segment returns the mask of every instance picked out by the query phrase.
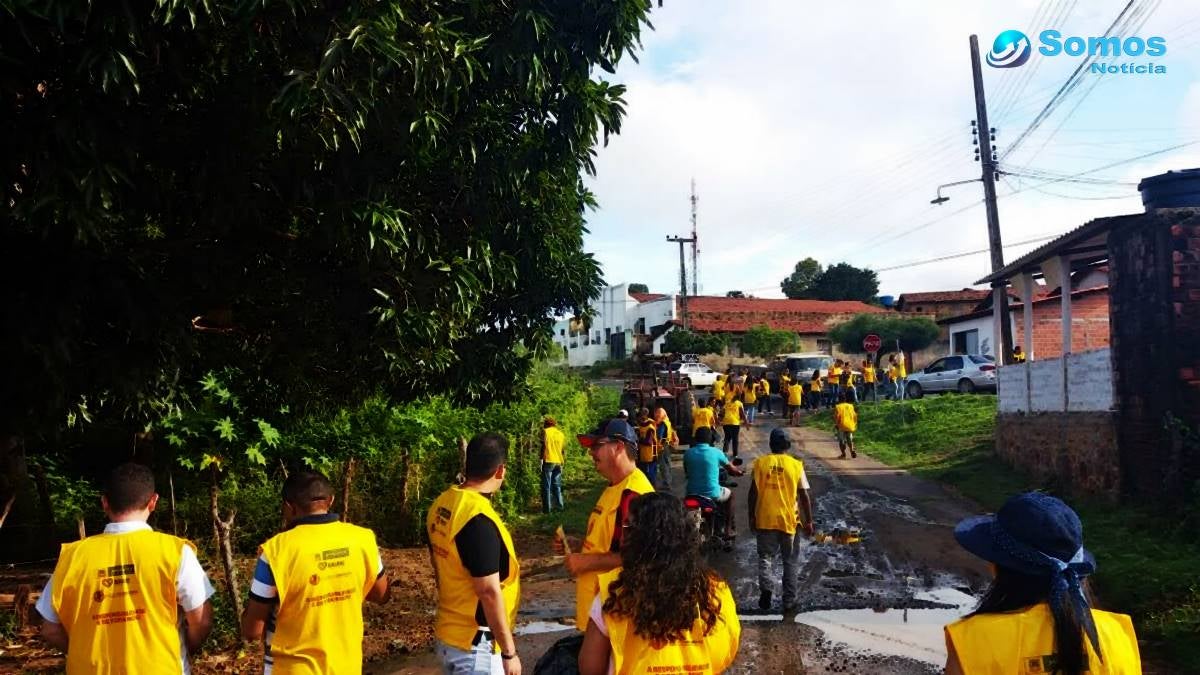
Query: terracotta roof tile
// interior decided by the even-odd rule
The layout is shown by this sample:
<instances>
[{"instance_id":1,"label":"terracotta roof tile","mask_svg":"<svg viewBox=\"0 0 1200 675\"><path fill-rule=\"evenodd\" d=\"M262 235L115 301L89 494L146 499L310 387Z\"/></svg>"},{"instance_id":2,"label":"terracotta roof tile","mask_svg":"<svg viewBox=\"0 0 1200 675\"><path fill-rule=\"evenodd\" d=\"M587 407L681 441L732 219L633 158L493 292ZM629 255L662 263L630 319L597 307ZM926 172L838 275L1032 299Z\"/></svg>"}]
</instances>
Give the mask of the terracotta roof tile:
<instances>
[{"instance_id":1,"label":"terracotta roof tile","mask_svg":"<svg viewBox=\"0 0 1200 675\"><path fill-rule=\"evenodd\" d=\"M639 303L650 302L667 298L668 296L664 294L654 293L636 293L630 292L629 296Z\"/></svg>"},{"instance_id":2,"label":"terracotta roof tile","mask_svg":"<svg viewBox=\"0 0 1200 675\"><path fill-rule=\"evenodd\" d=\"M714 296L699 296L688 298L688 318L692 329L703 332L744 332L755 326L762 325L803 334L825 334L835 319L862 313L882 313L888 310L856 301L832 301L720 297Z\"/></svg>"},{"instance_id":3,"label":"terracotta roof tile","mask_svg":"<svg viewBox=\"0 0 1200 675\"><path fill-rule=\"evenodd\" d=\"M904 293L898 297L898 302L906 304L917 302L968 302L981 300L989 296L991 292L986 290L967 289L955 291L948 291Z\"/></svg>"}]
</instances>

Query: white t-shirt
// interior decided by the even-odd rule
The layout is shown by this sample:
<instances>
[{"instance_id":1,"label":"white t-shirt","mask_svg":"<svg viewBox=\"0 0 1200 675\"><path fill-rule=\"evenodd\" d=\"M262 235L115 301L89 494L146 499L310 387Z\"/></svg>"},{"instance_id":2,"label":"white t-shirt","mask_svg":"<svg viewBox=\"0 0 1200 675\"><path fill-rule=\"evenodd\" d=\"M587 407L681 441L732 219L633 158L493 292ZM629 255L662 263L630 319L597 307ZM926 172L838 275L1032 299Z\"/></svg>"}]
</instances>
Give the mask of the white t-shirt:
<instances>
[{"instance_id":1,"label":"white t-shirt","mask_svg":"<svg viewBox=\"0 0 1200 675\"><path fill-rule=\"evenodd\" d=\"M177 602L184 612L190 612L200 607L214 594L215 590L191 547L185 545L182 549L180 565L176 579ZM35 608L45 621L58 624L61 620L51 601L53 576L46 583ZM106 524L104 534L119 534L152 529L145 521L127 521ZM181 674L190 675L190 669L182 614L181 613L179 627L181 651Z\"/></svg>"}]
</instances>

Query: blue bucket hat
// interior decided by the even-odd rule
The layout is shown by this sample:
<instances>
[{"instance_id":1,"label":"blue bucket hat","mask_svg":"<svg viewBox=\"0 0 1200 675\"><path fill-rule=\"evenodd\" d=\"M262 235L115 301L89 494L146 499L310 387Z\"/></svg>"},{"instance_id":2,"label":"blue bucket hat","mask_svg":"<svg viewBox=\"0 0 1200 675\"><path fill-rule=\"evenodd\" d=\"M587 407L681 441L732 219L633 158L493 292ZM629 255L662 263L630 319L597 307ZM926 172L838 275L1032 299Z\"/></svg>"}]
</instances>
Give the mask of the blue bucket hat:
<instances>
[{"instance_id":1,"label":"blue bucket hat","mask_svg":"<svg viewBox=\"0 0 1200 675\"><path fill-rule=\"evenodd\" d=\"M1029 492L1009 498L996 514L966 518L957 525L954 532L955 539L968 551L992 563L1030 576L1045 577L1050 587L1050 608L1057 619L1064 617L1069 603L1075 608L1075 614L1099 656L1100 646L1088 603L1081 586L1081 579L1095 572L1095 558L1082 546L1082 524L1076 513L1060 499L1043 493Z\"/></svg>"}]
</instances>

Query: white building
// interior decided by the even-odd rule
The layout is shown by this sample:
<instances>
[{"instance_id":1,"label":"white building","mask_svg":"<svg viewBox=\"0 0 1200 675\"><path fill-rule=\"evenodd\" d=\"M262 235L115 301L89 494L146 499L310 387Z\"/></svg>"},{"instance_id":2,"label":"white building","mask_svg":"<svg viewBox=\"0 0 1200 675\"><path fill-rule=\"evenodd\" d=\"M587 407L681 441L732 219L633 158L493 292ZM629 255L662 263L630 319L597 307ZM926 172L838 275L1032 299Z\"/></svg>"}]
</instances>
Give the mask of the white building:
<instances>
[{"instance_id":1,"label":"white building","mask_svg":"<svg viewBox=\"0 0 1200 675\"><path fill-rule=\"evenodd\" d=\"M636 349L653 353L661 353L666 333L676 318L675 295L629 293L627 283L606 287L591 305L591 321L586 325L573 319L565 319L555 322L554 339L568 365L574 367L589 366L601 360L630 358Z\"/></svg>"}]
</instances>

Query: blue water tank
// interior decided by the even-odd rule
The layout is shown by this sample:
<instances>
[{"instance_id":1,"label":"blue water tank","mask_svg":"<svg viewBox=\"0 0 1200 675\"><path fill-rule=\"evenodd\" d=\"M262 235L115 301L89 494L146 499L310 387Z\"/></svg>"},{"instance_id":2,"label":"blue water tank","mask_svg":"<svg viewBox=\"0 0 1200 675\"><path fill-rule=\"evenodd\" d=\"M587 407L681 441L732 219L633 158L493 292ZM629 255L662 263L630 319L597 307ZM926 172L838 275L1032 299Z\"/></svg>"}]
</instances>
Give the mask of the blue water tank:
<instances>
[{"instance_id":1,"label":"blue water tank","mask_svg":"<svg viewBox=\"0 0 1200 675\"><path fill-rule=\"evenodd\" d=\"M1164 208L1200 207L1200 167L1178 171L1172 171L1143 179L1138 186L1144 206L1147 211Z\"/></svg>"},{"instance_id":2,"label":"blue water tank","mask_svg":"<svg viewBox=\"0 0 1200 675\"><path fill-rule=\"evenodd\" d=\"M894 306L895 302L894 296L888 295L878 296L878 301L883 307L890 308Z\"/></svg>"}]
</instances>

